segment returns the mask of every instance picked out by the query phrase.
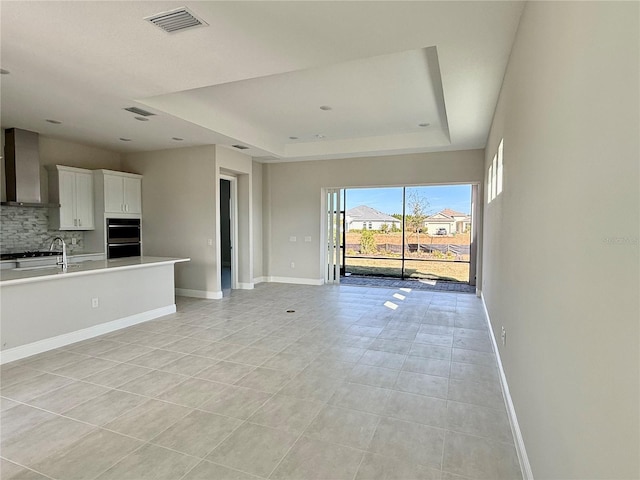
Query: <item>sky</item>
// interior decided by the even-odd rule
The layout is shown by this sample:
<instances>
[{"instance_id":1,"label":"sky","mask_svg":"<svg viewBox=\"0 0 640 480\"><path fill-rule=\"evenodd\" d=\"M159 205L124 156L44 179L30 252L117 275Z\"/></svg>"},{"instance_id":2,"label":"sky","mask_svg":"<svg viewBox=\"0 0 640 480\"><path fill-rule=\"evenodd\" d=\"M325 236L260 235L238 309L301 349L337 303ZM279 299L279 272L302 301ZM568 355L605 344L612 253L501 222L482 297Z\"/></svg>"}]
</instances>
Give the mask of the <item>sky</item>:
<instances>
[{"instance_id":1,"label":"sky","mask_svg":"<svg viewBox=\"0 0 640 480\"><path fill-rule=\"evenodd\" d=\"M428 205L426 209L429 215L434 214L446 208L467 214L471 211L471 185L451 185L449 186L407 187L407 196L410 191L415 191L427 201ZM346 190L346 210L361 205L365 205L387 214L402 213L402 187L394 187L390 188L358 188Z\"/></svg>"}]
</instances>

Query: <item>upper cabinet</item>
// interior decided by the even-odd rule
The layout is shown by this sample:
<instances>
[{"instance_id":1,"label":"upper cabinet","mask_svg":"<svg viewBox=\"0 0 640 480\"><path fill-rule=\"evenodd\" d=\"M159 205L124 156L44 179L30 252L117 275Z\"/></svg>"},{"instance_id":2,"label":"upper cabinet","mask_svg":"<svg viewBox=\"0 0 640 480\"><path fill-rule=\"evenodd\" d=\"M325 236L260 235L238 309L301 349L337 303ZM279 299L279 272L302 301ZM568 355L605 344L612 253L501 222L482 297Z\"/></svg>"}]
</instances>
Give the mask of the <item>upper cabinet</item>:
<instances>
[{"instance_id":1,"label":"upper cabinet","mask_svg":"<svg viewBox=\"0 0 640 480\"><path fill-rule=\"evenodd\" d=\"M106 170L94 170L96 189L97 211L103 211L107 214L118 214L118 216L140 216L142 212L141 189L142 175ZM104 209L100 208L103 203Z\"/></svg>"},{"instance_id":2,"label":"upper cabinet","mask_svg":"<svg viewBox=\"0 0 640 480\"><path fill-rule=\"evenodd\" d=\"M61 207L52 209L50 215L50 228L57 230L94 230L94 197L93 174L91 170L56 165L49 167L49 200L53 203L59 203Z\"/></svg>"}]
</instances>

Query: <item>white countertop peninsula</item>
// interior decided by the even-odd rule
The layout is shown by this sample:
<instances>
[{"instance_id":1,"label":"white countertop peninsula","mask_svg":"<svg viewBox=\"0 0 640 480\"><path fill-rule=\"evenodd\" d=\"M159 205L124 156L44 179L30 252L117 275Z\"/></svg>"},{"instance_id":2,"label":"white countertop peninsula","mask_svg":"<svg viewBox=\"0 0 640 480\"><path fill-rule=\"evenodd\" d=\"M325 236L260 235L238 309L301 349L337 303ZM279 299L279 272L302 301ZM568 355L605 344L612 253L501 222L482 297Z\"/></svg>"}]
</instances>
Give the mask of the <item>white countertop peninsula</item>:
<instances>
[{"instance_id":1,"label":"white countertop peninsula","mask_svg":"<svg viewBox=\"0 0 640 480\"><path fill-rule=\"evenodd\" d=\"M175 301L174 268L175 263L188 262L188 258L142 257L131 257L122 259L92 260L70 265L66 273L59 267L51 267L4 270L0 272L0 331L2 338L0 363L6 363L170 314L176 312Z\"/></svg>"},{"instance_id":2,"label":"white countertop peninsula","mask_svg":"<svg viewBox=\"0 0 640 480\"><path fill-rule=\"evenodd\" d=\"M50 266L19 268L0 271L0 287L25 283L60 280L70 276L87 275L91 275L103 273L107 271L114 271L163 265L189 261L188 258L153 257L145 256L143 257L131 257L118 259L100 260L93 260L76 263L70 262L66 272L59 266Z\"/></svg>"}]
</instances>

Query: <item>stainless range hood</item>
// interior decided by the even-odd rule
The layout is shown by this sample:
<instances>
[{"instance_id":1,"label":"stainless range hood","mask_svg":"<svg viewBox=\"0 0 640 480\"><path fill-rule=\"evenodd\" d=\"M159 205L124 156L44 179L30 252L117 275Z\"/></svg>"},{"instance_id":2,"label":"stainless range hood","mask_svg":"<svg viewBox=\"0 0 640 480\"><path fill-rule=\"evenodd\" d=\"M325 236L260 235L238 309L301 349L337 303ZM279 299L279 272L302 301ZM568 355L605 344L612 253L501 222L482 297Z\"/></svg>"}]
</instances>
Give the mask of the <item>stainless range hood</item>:
<instances>
[{"instance_id":1,"label":"stainless range hood","mask_svg":"<svg viewBox=\"0 0 640 480\"><path fill-rule=\"evenodd\" d=\"M5 169L7 202L2 202L2 206L41 207L46 208L59 207L59 204L47 204L41 202L40 179L39 134L34 132L13 128L5 130Z\"/></svg>"}]
</instances>

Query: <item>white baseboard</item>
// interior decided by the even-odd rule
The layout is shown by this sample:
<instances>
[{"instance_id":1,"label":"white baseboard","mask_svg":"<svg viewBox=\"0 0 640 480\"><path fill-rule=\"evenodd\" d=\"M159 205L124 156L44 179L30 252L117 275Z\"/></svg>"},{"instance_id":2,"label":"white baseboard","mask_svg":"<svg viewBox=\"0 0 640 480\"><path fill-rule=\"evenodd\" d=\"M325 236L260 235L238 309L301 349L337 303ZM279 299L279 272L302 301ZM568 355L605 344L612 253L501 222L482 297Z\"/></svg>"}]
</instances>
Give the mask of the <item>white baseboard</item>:
<instances>
[{"instance_id":1,"label":"white baseboard","mask_svg":"<svg viewBox=\"0 0 640 480\"><path fill-rule=\"evenodd\" d=\"M496 355L500 376L504 400L506 405L509 419L515 443L515 446L521 469L523 480L534 480L533 475L522 435L517 418L514 405L511 397L506 377L502 364L496 340L494 335L490 317L486 305L484 297L480 291L480 296L489 328L490 335L494 351Z\"/></svg>"},{"instance_id":2,"label":"white baseboard","mask_svg":"<svg viewBox=\"0 0 640 480\"><path fill-rule=\"evenodd\" d=\"M0 364L8 363L51 350L108 333L117 330L141 323L152 320L159 317L171 314L176 312L176 305L172 304L167 306L132 315L119 319L72 332L12 348L0 352Z\"/></svg>"},{"instance_id":3,"label":"white baseboard","mask_svg":"<svg viewBox=\"0 0 640 480\"><path fill-rule=\"evenodd\" d=\"M211 299L222 299L223 295L222 291L207 291L187 289L177 288L175 290L175 294L179 296L183 296L196 298Z\"/></svg>"},{"instance_id":4,"label":"white baseboard","mask_svg":"<svg viewBox=\"0 0 640 480\"><path fill-rule=\"evenodd\" d=\"M241 290L250 290L254 289L254 283L248 283L238 282L237 284L237 288Z\"/></svg>"},{"instance_id":5,"label":"white baseboard","mask_svg":"<svg viewBox=\"0 0 640 480\"><path fill-rule=\"evenodd\" d=\"M254 285L265 282L267 282L267 277L261 276L262 277L257 277L253 279L253 281Z\"/></svg>"},{"instance_id":6,"label":"white baseboard","mask_svg":"<svg viewBox=\"0 0 640 480\"><path fill-rule=\"evenodd\" d=\"M284 283L306 285L311 285L318 286L324 284L324 279L295 278L293 277L286 277L270 276L266 278L268 282L279 283Z\"/></svg>"}]
</instances>

